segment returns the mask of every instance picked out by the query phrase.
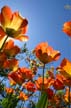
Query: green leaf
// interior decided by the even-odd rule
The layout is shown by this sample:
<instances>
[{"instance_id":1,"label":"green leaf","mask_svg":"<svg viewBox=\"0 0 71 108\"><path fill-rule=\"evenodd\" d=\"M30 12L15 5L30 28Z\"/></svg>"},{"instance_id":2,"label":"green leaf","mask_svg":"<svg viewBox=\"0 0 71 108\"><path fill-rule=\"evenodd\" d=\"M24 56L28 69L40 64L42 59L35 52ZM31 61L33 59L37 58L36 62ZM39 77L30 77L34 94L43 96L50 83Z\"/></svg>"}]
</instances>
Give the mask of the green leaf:
<instances>
[{"instance_id":1,"label":"green leaf","mask_svg":"<svg viewBox=\"0 0 71 108\"><path fill-rule=\"evenodd\" d=\"M46 92L43 92L38 102L35 107L36 108L46 108L48 105L48 101Z\"/></svg>"}]
</instances>

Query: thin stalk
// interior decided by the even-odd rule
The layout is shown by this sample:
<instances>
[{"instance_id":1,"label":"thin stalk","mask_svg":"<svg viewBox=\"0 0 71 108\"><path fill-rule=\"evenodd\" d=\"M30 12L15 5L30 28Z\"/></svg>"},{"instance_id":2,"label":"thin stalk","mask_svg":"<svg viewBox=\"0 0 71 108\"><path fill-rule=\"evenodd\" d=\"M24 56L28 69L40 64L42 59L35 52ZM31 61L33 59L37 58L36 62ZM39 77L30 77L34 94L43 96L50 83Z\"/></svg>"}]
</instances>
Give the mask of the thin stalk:
<instances>
[{"instance_id":1,"label":"thin stalk","mask_svg":"<svg viewBox=\"0 0 71 108\"><path fill-rule=\"evenodd\" d=\"M44 92L44 76L45 68L45 64L44 64L43 68L42 79L43 77L42 88L42 92Z\"/></svg>"},{"instance_id":2,"label":"thin stalk","mask_svg":"<svg viewBox=\"0 0 71 108\"><path fill-rule=\"evenodd\" d=\"M7 35L0 49L0 53L3 48L5 43L8 38L8 35Z\"/></svg>"},{"instance_id":3,"label":"thin stalk","mask_svg":"<svg viewBox=\"0 0 71 108\"><path fill-rule=\"evenodd\" d=\"M69 85L69 90L68 99L69 101L68 108L70 108L70 87Z\"/></svg>"}]
</instances>

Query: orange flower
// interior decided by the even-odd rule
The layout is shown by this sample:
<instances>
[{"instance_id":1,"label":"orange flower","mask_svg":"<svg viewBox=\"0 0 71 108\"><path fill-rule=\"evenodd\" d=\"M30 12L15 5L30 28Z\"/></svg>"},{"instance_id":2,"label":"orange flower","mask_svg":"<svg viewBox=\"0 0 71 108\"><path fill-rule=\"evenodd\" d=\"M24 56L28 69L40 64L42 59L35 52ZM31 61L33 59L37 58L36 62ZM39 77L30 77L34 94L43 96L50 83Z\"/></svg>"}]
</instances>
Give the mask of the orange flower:
<instances>
[{"instance_id":1,"label":"orange flower","mask_svg":"<svg viewBox=\"0 0 71 108\"><path fill-rule=\"evenodd\" d=\"M16 83L21 84L23 83L25 79L32 79L33 78L32 71L29 69L25 67L20 67L22 68L19 68L16 70L8 74L9 79L13 79Z\"/></svg>"},{"instance_id":2,"label":"orange flower","mask_svg":"<svg viewBox=\"0 0 71 108\"><path fill-rule=\"evenodd\" d=\"M50 62L58 60L60 56L60 52L55 50L50 46L47 45L49 44L45 42L41 42L43 43L38 44L34 50L34 52L36 56L39 60L45 64Z\"/></svg>"},{"instance_id":3,"label":"orange flower","mask_svg":"<svg viewBox=\"0 0 71 108\"><path fill-rule=\"evenodd\" d=\"M71 78L71 63L68 59L64 58L61 63L59 67L57 69L62 75L63 73L63 77L64 76L67 78Z\"/></svg>"},{"instance_id":4,"label":"orange flower","mask_svg":"<svg viewBox=\"0 0 71 108\"><path fill-rule=\"evenodd\" d=\"M19 100L20 99L24 101L28 100L28 96L23 92L20 92L19 96Z\"/></svg>"},{"instance_id":5,"label":"orange flower","mask_svg":"<svg viewBox=\"0 0 71 108\"><path fill-rule=\"evenodd\" d=\"M10 40L6 42L4 46L3 50L6 54L7 55L13 57L19 53L20 52L20 48L18 46L14 45L14 41L12 40Z\"/></svg>"},{"instance_id":6,"label":"orange flower","mask_svg":"<svg viewBox=\"0 0 71 108\"><path fill-rule=\"evenodd\" d=\"M23 77L16 71L14 72L12 72L8 74L8 78L14 80L14 82L19 83L17 84L22 84L24 81Z\"/></svg>"},{"instance_id":7,"label":"orange flower","mask_svg":"<svg viewBox=\"0 0 71 108\"><path fill-rule=\"evenodd\" d=\"M52 84L53 86L54 80L55 79L53 79L49 77L50 78L44 78L44 90L48 90L46 89L51 86ZM38 78L35 82L37 89L40 90L42 89L43 82L43 78L42 77L38 77Z\"/></svg>"},{"instance_id":8,"label":"orange flower","mask_svg":"<svg viewBox=\"0 0 71 108\"><path fill-rule=\"evenodd\" d=\"M14 93L14 89L12 88L10 88L6 87L5 90L8 94Z\"/></svg>"},{"instance_id":9,"label":"orange flower","mask_svg":"<svg viewBox=\"0 0 71 108\"><path fill-rule=\"evenodd\" d=\"M22 16L18 13L20 12L15 12L13 13L11 9L9 8L11 7L5 6L1 9L0 17L1 29L0 30L1 34L7 33L4 35L7 35L13 38L23 41L27 41L28 39L28 37L24 35L26 33L27 29L28 22L26 18L20 17Z\"/></svg>"},{"instance_id":10,"label":"orange flower","mask_svg":"<svg viewBox=\"0 0 71 108\"><path fill-rule=\"evenodd\" d=\"M32 70L28 68L24 67L20 67L22 68L19 68L19 73L23 78L24 79L32 79L33 77Z\"/></svg>"},{"instance_id":11,"label":"orange flower","mask_svg":"<svg viewBox=\"0 0 71 108\"><path fill-rule=\"evenodd\" d=\"M65 33L69 36L71 37L71 21L67 21L69 22L65 22L62 29L64 33Z\"/></svg>"},{"instance_id":12,"label":"orange flower","mask_svg":"<svg viewBox=\"0 0 71 108\"><path fill-rule=\"evenodd\" d=\"M28 82L24 85L22 86L25 87L28 91L32 92L35 92L36 90L35 84L32 82L30 81Z\"/></svg>"},{"instance_id":13,"label":"orange flower","mask_svg":"<svg viewBox=\"0 0 71 108\"><path fill-rule=\"evenodd\" d=\"M60 80L56 79L53 86L56 90L60 90L64 89L64 85Z\"/></svg>"},{"instance_id":14,"label":"orange flower","mask_svg":"<svg viewBox=\"0 0 71 108\"><path fill-rule=\"evenodd\" d=\"M16 83L11 77L10 78L8 74L8 78L11 86L12 84L12 86L17 84Z\"/></svg>"},{"instance_id":15,"label":"orange flower","mask_svg":"<svg viewBox=\"0 0 71 108\"><path fill-rule=\"evenodd\" d=\"M63 76L61 74L57 74L56 77L55 81L54 82L53 87L57 90L61 90L65 88L63 80Z\"/></svg>"},{"instance_id":16,"label":"orange flower","mask_svg":"<svg viewBox=\"0 0 71 108\"><path fill-rule=\"evenodd\" d=\"M3 65L4 70L5 69L9 69L13 71L16 71L18 68L19 63L17 59L13 59L9 60L5 60L5 61Z\"/></svg>"}]
</instances>

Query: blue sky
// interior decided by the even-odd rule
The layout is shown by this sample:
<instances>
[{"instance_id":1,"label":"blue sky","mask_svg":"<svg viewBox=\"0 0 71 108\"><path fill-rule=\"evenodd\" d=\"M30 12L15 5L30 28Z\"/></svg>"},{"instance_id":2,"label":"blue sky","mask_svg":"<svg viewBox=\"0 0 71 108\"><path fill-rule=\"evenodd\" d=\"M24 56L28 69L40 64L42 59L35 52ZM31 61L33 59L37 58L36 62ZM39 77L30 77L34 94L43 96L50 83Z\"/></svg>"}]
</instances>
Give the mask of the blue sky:
<instances>
[{"instance_id":1,"label":"blue sky","mask_svg":"<svg viewBox=\"0 0 71 108\"><path fill-rule=\"evenodd\" d=\"M62 31L62 27L64 22L69 21L71 20L71 4L71 0L0 0L0 8L1 8L5 5L7 5L11 7L13 11L18 11L22 14L21 15L27 18L29 22L29 25L27 35L29 36L29 40L27 44L29 49L33 49L39 42L49 42L47 43L55 49L60 51L61 53L61 57L59 61L55 63L59 64L64 57L65 57L71 60L71 41L69 37L65 34ZM66 8L67 5L70 6L70 8ZM20 44L19 41L18 44Z\"/></svg>"}]
</instances>

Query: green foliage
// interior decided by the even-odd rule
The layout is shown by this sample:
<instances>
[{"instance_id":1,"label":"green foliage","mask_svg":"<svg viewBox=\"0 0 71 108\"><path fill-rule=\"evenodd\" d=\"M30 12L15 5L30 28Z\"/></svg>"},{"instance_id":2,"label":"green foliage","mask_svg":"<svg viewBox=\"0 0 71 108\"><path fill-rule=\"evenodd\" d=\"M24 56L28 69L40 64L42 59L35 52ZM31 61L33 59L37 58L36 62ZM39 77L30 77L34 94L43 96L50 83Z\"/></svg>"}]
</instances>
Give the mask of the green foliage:
<instances>
[{"instance_id":1,"label":"green foliage","mask_svg":"<svg viewBox=\"0 0 71 108\"><path fill-rule=\"evenodd\" d=\"M36 108L47 108L48 104L48 100L46 92L43 92L41 95L41 96L38 102L35 107Z\"/></svg>"},{"instance_id":2,"label":"green foliage","mask_svg":"<svg viewBox=\"0 0 71 108\"><path fill-rule=\"evenodd\" d=\"M4 97L0 103L0 105L4 108L16 108L18 100L15 96L10 96L12 95L7 96L5 99Z\"/></svg>"}]
</instances>

